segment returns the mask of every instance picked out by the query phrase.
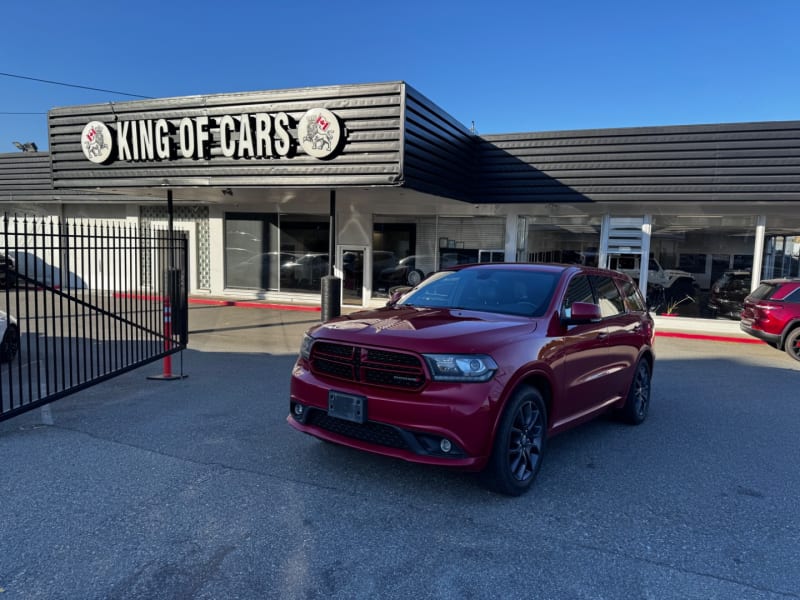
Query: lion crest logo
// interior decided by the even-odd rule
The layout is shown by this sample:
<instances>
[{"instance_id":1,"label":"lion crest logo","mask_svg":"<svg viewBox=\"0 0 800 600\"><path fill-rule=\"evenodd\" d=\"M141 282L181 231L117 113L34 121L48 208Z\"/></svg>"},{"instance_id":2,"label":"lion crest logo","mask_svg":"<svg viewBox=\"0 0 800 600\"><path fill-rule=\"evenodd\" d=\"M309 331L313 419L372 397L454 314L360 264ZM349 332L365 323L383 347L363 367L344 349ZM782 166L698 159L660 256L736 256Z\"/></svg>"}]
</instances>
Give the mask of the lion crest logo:
<instances>
[{"instance_id":1,"label":"lion crest logo","mask_svg":"<svg viewBox=\"0 0 800 600\"><path fill-rule=\"evenodd\" d=\"M298 135L301 145L307 154L316 158L326 158L333 154L337 149L342 136L342 128L337 116L325 109L311 109L301 119L298 125Z\"/></svg>"},{"instance_id":2,"label":"lion crest logo","mask_svg":"<svg viewBox=\"0 0 800 600\"><path fill-rule=\"evenodd\" d=\"M110 156L112 151L112 137L110 131L106 125L99 121L92 121L85 126L81 135L81 141L83 152L87 159L94 163L100 164L106 162Z\"/></svg>"}]
</instances>

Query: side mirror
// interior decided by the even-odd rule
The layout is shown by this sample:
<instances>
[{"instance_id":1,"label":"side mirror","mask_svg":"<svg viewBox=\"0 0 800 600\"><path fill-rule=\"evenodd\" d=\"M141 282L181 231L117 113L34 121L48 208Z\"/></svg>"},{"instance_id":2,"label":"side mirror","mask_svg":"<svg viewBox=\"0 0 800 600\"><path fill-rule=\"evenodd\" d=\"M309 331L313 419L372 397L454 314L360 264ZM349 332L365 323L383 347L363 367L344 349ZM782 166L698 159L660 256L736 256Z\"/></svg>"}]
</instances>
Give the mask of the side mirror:
<instances>
[{"instance_id":1,"label":"side mirror","mask_svg":"<svg viewBox=\"0 0 800 600\"><path fill-rule=\"evenodd\" d=\"M563 321L568 324L579 324L584 323L599 322L602 317L599 305L591 303L579 302L574 302L569 310L569 316L564 315Z\"/></svg>"}]
</instances>

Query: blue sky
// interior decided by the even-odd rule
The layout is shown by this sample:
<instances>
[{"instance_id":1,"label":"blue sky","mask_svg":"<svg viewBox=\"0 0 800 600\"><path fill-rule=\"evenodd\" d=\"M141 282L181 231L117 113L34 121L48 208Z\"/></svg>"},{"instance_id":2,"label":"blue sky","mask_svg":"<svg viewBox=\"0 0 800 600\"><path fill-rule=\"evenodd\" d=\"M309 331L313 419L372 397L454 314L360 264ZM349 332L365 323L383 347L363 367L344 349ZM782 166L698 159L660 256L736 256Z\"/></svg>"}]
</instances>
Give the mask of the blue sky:
<instances>
[{"instance_id":1,"label":"blue sky","mask_svg":"<svg viewBox=\"0 0 800 600\"><path fill-rule=\"evenodd\" d=\"M479 134L637 126L800 119L800 2L795 0L543 1L536 0L446 1L429 0L312 2L171 0L105 1L8 0L4 3L0 72L152 97L162 97L326 85L405 80L468 127L474 122ZM133 99L123 95L48 84L0 75L0 152L16 152L11 141L34 141L42 150L47 148L46 113L52 107Z\"/></svg>"}]
</instances>

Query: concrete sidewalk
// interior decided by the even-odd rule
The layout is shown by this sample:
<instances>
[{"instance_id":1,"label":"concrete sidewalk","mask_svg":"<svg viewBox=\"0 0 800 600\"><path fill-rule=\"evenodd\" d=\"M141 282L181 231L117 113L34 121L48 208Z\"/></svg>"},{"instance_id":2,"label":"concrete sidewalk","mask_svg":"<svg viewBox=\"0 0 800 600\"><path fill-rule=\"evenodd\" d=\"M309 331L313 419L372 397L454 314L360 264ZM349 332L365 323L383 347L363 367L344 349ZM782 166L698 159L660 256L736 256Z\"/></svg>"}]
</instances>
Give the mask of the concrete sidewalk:
<instances>
[{"instance_id":1,"label":"concrete sidewalk","mask_svg":"<svg viewBox=\"0 0 800 600\"><path fill-rule=\"evenodd\" d=\"M667 337L678 337L703 340L759 344L765 343L747 334L741 330L738 320L693 318L689 317L669 317L661 315L653 315L657 335Z\"/></svg>"}]
</instances>

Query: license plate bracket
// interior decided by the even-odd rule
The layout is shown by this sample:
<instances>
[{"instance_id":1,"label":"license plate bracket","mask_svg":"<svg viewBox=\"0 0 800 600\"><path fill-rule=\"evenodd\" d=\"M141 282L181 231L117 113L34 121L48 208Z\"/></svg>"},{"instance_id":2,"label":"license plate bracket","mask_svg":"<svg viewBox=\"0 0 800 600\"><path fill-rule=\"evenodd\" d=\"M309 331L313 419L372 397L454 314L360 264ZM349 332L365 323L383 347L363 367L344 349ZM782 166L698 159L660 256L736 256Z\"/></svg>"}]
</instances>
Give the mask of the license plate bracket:
<instances>
[{"instance_id":1,"label":"license plate bracket","mask_svg":"<svg viewBox=\"0 0 800 600\"><path fill-rule=\"evenodd\" d=\"M361 424L365 423L367 419L367 397L337 391L333 390L329 390L328 397L328 415L340 419Z\"/></svg>"}]
</instances>

